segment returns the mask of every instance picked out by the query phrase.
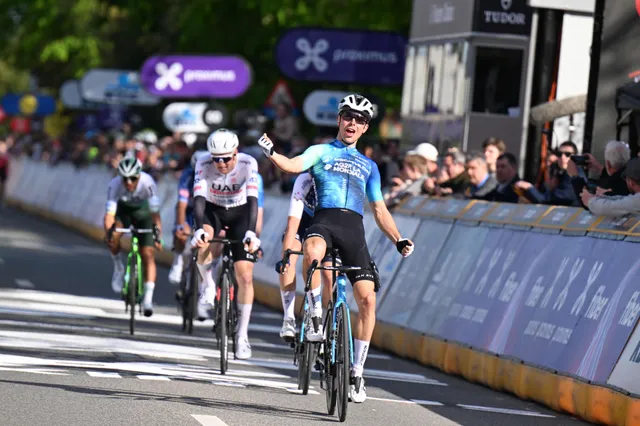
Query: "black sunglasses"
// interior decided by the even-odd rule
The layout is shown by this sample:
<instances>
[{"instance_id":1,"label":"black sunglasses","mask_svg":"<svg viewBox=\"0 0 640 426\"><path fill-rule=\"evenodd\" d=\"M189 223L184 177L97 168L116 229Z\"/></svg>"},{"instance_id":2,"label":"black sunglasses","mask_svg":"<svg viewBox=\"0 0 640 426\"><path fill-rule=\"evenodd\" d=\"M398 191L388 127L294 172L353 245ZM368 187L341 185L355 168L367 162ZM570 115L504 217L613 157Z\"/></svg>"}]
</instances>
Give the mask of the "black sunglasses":
<instances>
[{"instance_id":1,"label":"black sunglasses","mask_svg":"<svg viewBox=\"0 0 640 426\"><path fill-rule=\"evenodd\" d=\"M137 176L133 177L123 177L123 180L128 183L133 183L138 181L139 177L140 176Z\"/></svg>"},{"instance_id":2,"label":"black sunglasses","mask_svg":"<svg viewBox=\"0 0 640 426\"><path fill-rule=\"evenodd\" d=\"M343 113L342 114L342 118L347 121L355 120L356 123L360 125L368 124L368 120L367 120L363 117L350 112L345 112Z\"/></svg>"},{"instance_id":3,"label":"black sunglasses","mask_svg":"<svg viewBox=\"0 0 640 426\"><path fill-rule=\"evenodd\" d=\"M561 150L560 155L566 157L570 157L574 155L573 153L564 151L562 151Z\"/></svg>"},{"instance_id":4,"label":"black sunglasses","mask_svg":"<svg viewBox=\"0 0 640 426\"><path fill-rule=\"evenodd\" d=\"M234 155L227 157L212 157L213 161L217 163L225 163L225 164L231 161L236 156L234 153Z\"/></svg>"}]
</instances>

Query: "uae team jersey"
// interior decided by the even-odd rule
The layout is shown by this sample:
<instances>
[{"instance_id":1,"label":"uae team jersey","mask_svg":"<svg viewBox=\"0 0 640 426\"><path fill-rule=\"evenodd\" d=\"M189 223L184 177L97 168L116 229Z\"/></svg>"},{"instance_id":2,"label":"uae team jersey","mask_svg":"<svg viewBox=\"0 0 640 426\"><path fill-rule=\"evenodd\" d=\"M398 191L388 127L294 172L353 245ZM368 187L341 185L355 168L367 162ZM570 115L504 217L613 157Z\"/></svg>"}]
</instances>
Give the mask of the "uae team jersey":
<instances>
[{"instance_id":1,"label":"uae team jersey","mask_svg":"<svg viewBox=\"0 0 640 426\"><path fill-rule=\"evenodd\" d=\"M193 197L202 196L209 202L227 209L247 204L247 197L252 197L259 198L259 178L257 162L253 157L243 153L237 153L237 164L232 171L225 175L219 172L211 158L204 158L197 162L195 169L195 177L194 182Z\"/></svg>"},{"instance_id":2,"label":"uae team jersey","mask_svg":"<svg viewBox=\"0 0 640 426\"><path fill-rule=\"evenodd\" d=\"M349 147L335 139L332 143L312 146L300 155L303 160L303 170L308 170L313 178L317 195L317 201L316 210L335 208L348 209L363 216L365 197L371 202L383 201L380 174L376 163L362 154L353 147Z\"/></svg>"},{"instance_id":3,"label":"uae team jersey","mask_svg":"<svg viewBox=\"0 0 640 426\"><path fill-rule=\"evenodd\" d=\"M187 204L187 208L191 210L193 203L193 191L195 174L195 170L189 165L188 165L183 171L179 180L178 189L178 198L179 202ZM258 189L259 193L258 198L258 208L264 208L264 190L262 177L258 173Z\"/></svg>"}]
</instances>

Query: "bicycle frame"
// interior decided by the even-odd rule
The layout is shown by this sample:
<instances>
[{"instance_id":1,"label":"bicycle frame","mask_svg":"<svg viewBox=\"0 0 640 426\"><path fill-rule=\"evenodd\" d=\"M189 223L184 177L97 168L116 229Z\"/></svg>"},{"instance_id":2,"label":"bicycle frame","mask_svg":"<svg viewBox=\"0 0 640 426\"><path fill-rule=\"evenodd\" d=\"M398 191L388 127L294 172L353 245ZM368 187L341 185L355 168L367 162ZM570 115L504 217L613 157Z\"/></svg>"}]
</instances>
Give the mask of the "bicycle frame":
<instances>
[{"instance_id":1,"label":"bicycle frame","mask_svg":"<svg viewBox=\"0 0 640 426\"><path fill-rule=\"evenodd\" d=\"M143 277L142 262L141 257L139 253L139 244L137 236L134 234L132 234L131 243L131 249L127 256L126 268L125 272L123 290L126 295L129 290L130 266L130 262L131 258L135 256L136 263L138 272L137 282L138 290L136 294L138 300L140 300L143 289L142 283L143 281Z\"/></svg>"},{"instance_id":2,"label":"bicycle frame","mask_svg":"<svg viewBox=\"0 0 640 426\"><path fill-rule=\"evenodd\" d=\"M347 320L349 335L349 353L350 363L352 366L354 362L353 357L353 338L350 314L350 310L346 298L346 290L347 280L345 272L341 271L336 275L336 271L334 270L334 278L332 292L332 300L333 304L332 311L332 330L336 330L337 320L337 313L340 306L344 304L347 312ZM336 344L331 344L331 363L335 365L335 358ZM334 269L336 265L335 256L331 256ZM335 342L335 337L331 340Z\"/></svg>"}]
</instances>

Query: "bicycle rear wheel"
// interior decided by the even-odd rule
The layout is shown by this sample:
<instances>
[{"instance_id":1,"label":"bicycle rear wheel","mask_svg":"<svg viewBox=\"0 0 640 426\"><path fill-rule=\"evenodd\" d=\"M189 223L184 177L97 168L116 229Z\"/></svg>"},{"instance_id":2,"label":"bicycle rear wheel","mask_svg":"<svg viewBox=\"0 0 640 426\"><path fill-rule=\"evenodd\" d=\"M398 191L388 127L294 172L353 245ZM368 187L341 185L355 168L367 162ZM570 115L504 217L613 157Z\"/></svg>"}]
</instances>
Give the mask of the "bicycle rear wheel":
<instances>
[{"instance_id":1,"label":"bicycle rear wheel","mask_svg":"<svg viewBox=\"0 0 640 426\"><path fill-rule=\"evenodd\" d=\"M229 287L230 281L226 272L222 276L220 292L220 299L218 305L220 310L219 335L220 361L220 368L221 374L226 374L228 367L228 347L229 325L228 321L229 315Z\"/></svg>"},{"instance_id":2,"label":"bicycle rear wheel","mask_svg":"<svg viewBox=\"0 0 640 426\"><path fill-rule=\"evenodd\" d=\"M298 389L301 390L303 395L307 395L308 393L311 377L312 370L311 366L315 345L310 342L306 342L299 337L296 343L298 360ZM305 312L305 318L309 313ZM301 334L305 331L301 330Z\"/></svg>"},{"instance_id":3,"label":"bicycle rear wheel","mask_svg":"<svg viewBox=\"0 0 640 426\"><path fill-rule=\"evenodd\" d=\"M193 324L194 318L197 314L197 307L199 291L198 290L198 269L195 262L192 261L190 266L189 283L189 288L187 302L188 306L187 313L187 325L188 333L191 334L193 333Z\"/></svg>"},{"instance_id":4,"label":"bicycle rear wheel","mask_svg":"<svg viewBox=\"0 0 640 426\"><path fill-rule=\"evenodd\" d=\"M336 381L334 376L335 366L331 361L331 356L333 340L333 306L331 302L328 307L325 325L324 359L324 371L325 391L328 414L333 415L336 409L337 396L336 387Z\"/></svg>"},{"instance_id":5,"label":"bicycle rear wheel","mask_svg":"<svg viewBox=\"0 0 640 426\"><path fill-rule=\"evenodd\" d=\"M346 306L343 302L340 306L337 313L336 328L337 333L336 344L336 377L337 387L338 415L341 422L346 421L350 386L350 338Z\"/></svg>"},{"instance_id":6,"label":"bicycle rear wheel","mask_svg":"<svg viewBox=\"0 0 640 426\"><path fill-rule=\"evenodd\" d=\"M135 255L130 256L130 260L129 271L130 271L129 278L127 294L127 300L129 305L130 315L129 323L130 329L130 334L133 335L135 331L135 311L137 302L138 282L139 278L138 277L137 260Z\"/></svg>"}]
</instances>

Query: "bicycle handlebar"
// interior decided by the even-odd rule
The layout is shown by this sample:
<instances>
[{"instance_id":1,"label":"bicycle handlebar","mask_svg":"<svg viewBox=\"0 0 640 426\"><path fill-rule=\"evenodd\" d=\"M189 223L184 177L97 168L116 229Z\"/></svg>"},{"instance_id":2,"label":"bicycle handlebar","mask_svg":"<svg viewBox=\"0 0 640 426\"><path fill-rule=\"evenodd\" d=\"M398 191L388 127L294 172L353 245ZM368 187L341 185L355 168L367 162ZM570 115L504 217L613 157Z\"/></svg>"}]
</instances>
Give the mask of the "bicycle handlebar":
<instances>
[{"instance_id":1,"label":"bicycle handlebar","mask_svg":"<svg viewBox=\"0 0 640 426\"><path fill-rule=\"evenodd\" d=\"M155 231L152 229L137 229L132 227L130 228L114 228L114 232L126 234L134 233L141 234L149 233L153 233Z\"/></svg>"},{"instance_id":2,"label":"bicycle handlebar","mask_svg":"<svg viewBox=\"0 0 640 426\"><path fill-rule=\"evenodd\" d=\"M282 263L283 265L287 265L291 262L289 262L291 254L292 255L301 255L305 254L301 251L297 251L289 249L286 249L282 259Z\"/></svg>"}]
</instances>

